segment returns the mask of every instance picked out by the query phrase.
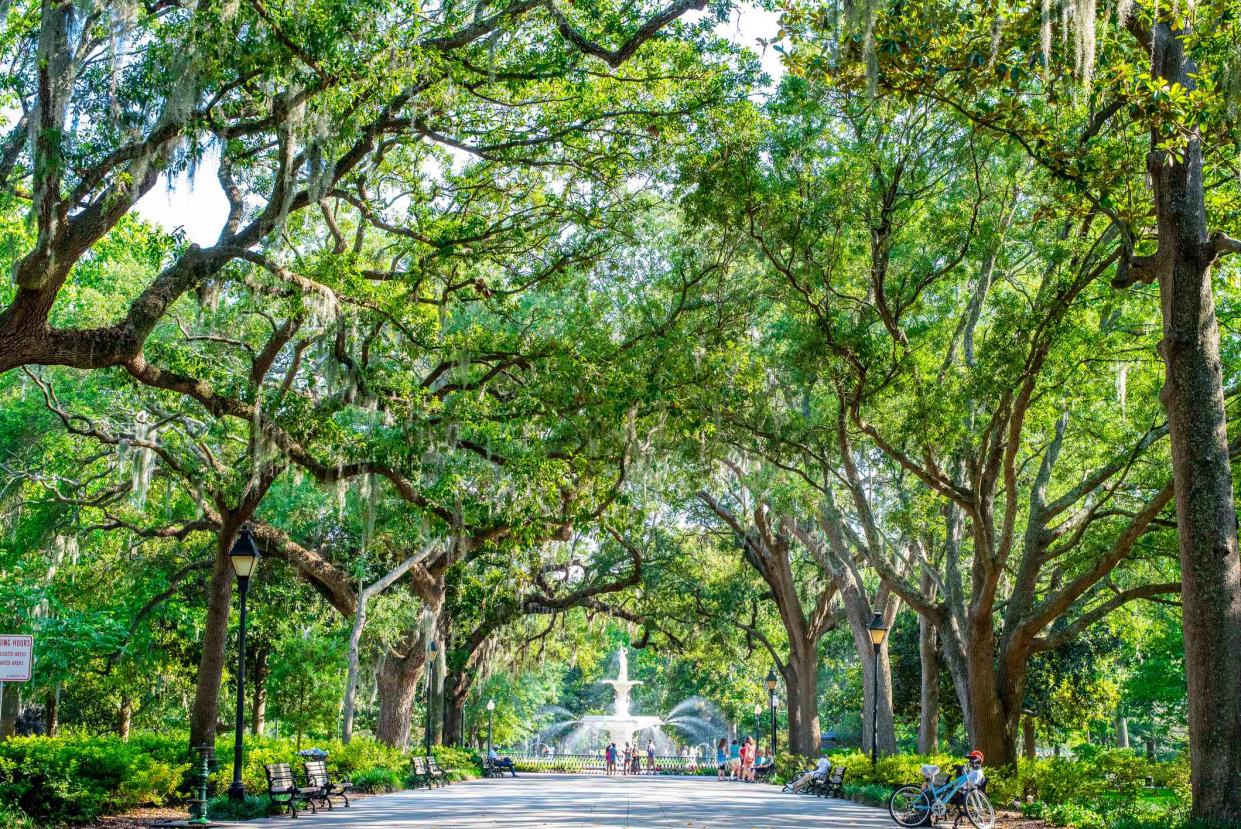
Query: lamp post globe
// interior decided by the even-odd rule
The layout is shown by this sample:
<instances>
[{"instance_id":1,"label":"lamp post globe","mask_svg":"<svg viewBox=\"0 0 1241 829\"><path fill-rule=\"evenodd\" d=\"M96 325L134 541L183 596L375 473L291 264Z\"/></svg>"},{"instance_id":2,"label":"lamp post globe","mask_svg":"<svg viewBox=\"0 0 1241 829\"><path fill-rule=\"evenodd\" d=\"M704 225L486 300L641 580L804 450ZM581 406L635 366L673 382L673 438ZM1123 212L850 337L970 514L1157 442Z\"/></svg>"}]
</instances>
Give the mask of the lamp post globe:
<instances>
[{"instance_id":1,"label":"lamp post globe","mask_svg":"<svg viewBox=\"0 0 1241 829\"><path fill-rule=\"evenodd\" d=\"M877 763L877 738L879 682L879 658L881 649L889 630L884 624L882 612L875 612L868 626L868 630L873 647L874 661L873 667L871 757L872 767Z\"/></svg>"},{"instance_id":2,"label":"lamp post globe","mask_svg":"<svg viewBox=\"0 0 1241 829\"><path fill-rule=\"evenodd\" d=\"M239 622L236 705L233 778L227 794L231 800L240 801L245 798L245 788L241 778L244 732L245 653L246 645L247 600L250 578L255 571L260 557L258 549L248 526L243 526L239 531L229 554L229 561L238 580L239 592Z\"/></svg>"}]
</instances>

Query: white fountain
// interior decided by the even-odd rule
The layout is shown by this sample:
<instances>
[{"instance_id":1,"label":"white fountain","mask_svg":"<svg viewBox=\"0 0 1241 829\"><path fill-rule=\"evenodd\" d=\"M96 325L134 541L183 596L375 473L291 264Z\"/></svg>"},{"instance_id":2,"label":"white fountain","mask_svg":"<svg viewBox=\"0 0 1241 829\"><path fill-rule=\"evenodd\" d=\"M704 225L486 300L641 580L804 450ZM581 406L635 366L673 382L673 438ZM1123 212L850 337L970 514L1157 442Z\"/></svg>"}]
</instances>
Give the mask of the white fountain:
<instances>
[{"instance_id":1,"label":"white fountain","mask_svg":"<svg viewBox=\"0 0 1241 829\"><path fill-rule=\"evenodd\" d=\"M612 714L605 715L589 715L577 718L566 709L548 706L547 713L563 717L540 731L539 738L545 742L559 744L561 751L569 753L598 752L609 742L615 742L620 749L626 742L645 745L646 739L654 739L659 753L666 754L676 749L662 727L671 726L692 743L704 740L712 741L724 728L722 718L710 703L696 697L682 701L665 717L635 715L630 712L630 692L642 681L629 679L627 649L622 647L618 652L618 676L614 679L604 679L600 683L611 685L615 694Z\"/></svg>"},{"instance_id":2,"label":"white fountain","mask_svg":"<svg viewBox=\"0 0 1241 829\"><path fill-rule=\"evenodd\" d=\"M628 676L627 649L623 647L618 651L619 669L618 678L602 680L604 684L612 685L615 693L612 715L590 715L582 717L578 722L586 729L606 733L608 742L614 742L621 748L625 742L633 743L638 732L660 726L665 721L660 717L634 715L630 713L630 691L635 686L643 683L638 680L630 680Z\"/></svg>"}]
</instances>

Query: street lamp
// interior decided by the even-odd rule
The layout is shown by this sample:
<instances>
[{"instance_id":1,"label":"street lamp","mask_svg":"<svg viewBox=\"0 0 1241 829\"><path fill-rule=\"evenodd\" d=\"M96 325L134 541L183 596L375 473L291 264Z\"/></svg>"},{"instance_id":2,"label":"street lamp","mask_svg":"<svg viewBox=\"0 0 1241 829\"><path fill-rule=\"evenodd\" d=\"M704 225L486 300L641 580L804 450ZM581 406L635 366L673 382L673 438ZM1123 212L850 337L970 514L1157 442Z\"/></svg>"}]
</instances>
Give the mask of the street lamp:
<instances>
[{"instance_id":1,"label":"street lamp","mask_svg":"<svg viewBox=\"0 0 1241 829\"><path fill-rule=\"evenodd\" d=\"M486 705L486 709L488 713L488 738L487 743L488 753L488 757L490 757L492 749L492 737L493 733L492 729L493 723L493 713L495 709L495 703L494 699L489 699Z\"/></svg>"},{"instance_id":2,"label":"street lamp","mask_svg":"<svg viewBox=\"0 0 1241 829\"><path fill-rule=\"evenodd\" d=\"M769 672L766 678L765 682L769 695L769 701L771 716L771 755L774 762L777 740L776 715L777 700L776 691L778 683L778 678L773 667Z\"/></svg>"},{"instance_id":3,"label":"street lamp","mask_svg":"<svg viewBox=\"0 0 1241 829\"><path fill-rule=\"evenodd\" d=\"M754 714L756 733L756 740L761 742L761 718L763 707L761 703L755 703L753 710Z\"/></svg>"},{"instance_id":4,"label":"street lamp","mask_svg":"<svg viewBox=\"0 0 1241 829\"><path fill-rule=\"evenodd\" d=\"M432 714L435 680L436 657L438 648L437 642L433 639L428 642L428 679L426 709L425 748L425 754L429 759L432 755Z\"/></svg>"},{"instance_id":5,"label":"street lamp","mask_svg":"<svg viewBox=\"0 0 1241 829\"><path fill-rule=\"evenodd\" d=\"M249 528L243 525L229 553L230 563L237 577L239 586L239 623L236 710L233 779L228 792L229 799L236 801L244 801L245 789L241 777L242 771L246 629L247 612L246 603L250 580L260 557Z\"/></svg>"},{"instance_id":6,"label":"street lamp","mask_svg":"<svg viewBox=\"0 0 1241 829\"><path fill-rule=\"evenodd\" d=\"M874 652L874 675L872 697L872 748L871 753L872 767L877 763L877 734L879 683L879 657L881 648L886 638L889 629L883 624L883 615L879 612L875 612L868 628Z\"/></svg>"}]
</instances>

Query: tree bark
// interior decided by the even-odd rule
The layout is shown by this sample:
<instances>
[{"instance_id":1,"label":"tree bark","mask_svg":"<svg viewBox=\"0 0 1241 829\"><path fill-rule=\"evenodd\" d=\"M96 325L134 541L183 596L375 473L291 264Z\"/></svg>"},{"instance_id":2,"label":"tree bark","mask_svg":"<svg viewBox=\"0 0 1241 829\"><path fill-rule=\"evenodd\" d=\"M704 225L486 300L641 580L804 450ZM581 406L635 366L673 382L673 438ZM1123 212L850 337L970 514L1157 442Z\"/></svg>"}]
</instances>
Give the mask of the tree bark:
<instances>
[{"instance_id":1,"label":"tree bark","mask_svg":"<svg viewBox=\"0 0 1241 829\"><path fill-rule=\"evenodd\" d=\"M236 533L237 525L226 520L217 534L217 548L208 595L207 616L202 641L202 650L196 683L194 703L191 711L190 746L214 744L219 716L219 700L225 655L233 574L228 555Z\"/></svg>"},{"instance_id":2,"label":"tree bark","mask_svg":"<svg viewBox=\"0 0 1241 829\"><path fill-rule=\"evenodd\" d=\"M252 735L262 736L265 725L265 714L267 701L268 651L267 647L260 647L255 654L255 666L253 672L252 686L253 690L251 724L250 729Z\"/></svg>"},{"instance_id":3,"label":"tree bark","mask_svg":"<svg viewBox=\"0 0 1241 829\"><path fill-rule=\"evenodd\" d=\"M45 732L48 737L55 737L59 729L59 703L61 691L61 687L58 682L52 690L48 692L45 710Z\"/></svg>"},{"instance_id":4,"label":"tree bark","mask_svg":"<svg viewBox=\"0 0 1241 829\"><path fill-rule=\"evenodd\" d=\"M891 688L891 675L887 644L882 645L878 654L878 689L875 685L875 664L876 656L868 634L866 634L865 651L862 661L863 686L864 690L862 708L862 744L864 752L869 754L872 746L873 720L875 716L874 702L877 692L878 698L877 722L878 728L877 749L880 757L896 753L896 745ZM863 645L858 643L859 654L863 654Z\"/></svg>"},{"instance_id":5,"label":"tree bark","mask_svg":"<svg viewBox=\"0 0 1241 829\"><path fill-rule=\"evenodd\" d=\"M1130 749L1130 741L1127 717L1118 714L1115 721L1116 725L1116 735L1117 747L1123 749Z\"/></svg>"},{"instance_id":6,"label":"tree bark","mask_svg":"<svg viewBox=\"0 0 1241 829\"><path fill-rule=\"evenodd\" d=\"M370 599L387 589L413 567L427 558L434 549L434 545L425 545L421 552L407 558L375 582L365 588L358 594L354 614L354 620L349 641L347 682L343 701L342 740L345 744L349 743L353 732L359 664L360 643L367 619L367 607Z\"/></svg>"},{"instance_id":7,"label":"tree bark","mask_svg":"<svg viewBox=\"0 0 1241 829\"><path fill-rule=\"evenodd\" d=\"M1036 759L1036 737L1035 718L1029 715L1022 715L1023 759L1030 761Z\"/></svg>"},{"instance_id":8,"label":"tree bark","mask_svg":"<svg viewBox=\"0 0 1241 829\"><path fill-rule=\"evenodd\" d=\"M6 739L15 735L17 718L20 706L21 687L20 683L5 683L3 689L3 698L0 702L0 739Z\"/></svg>"},{"instance_id":9,"label":"tree bark","mask_svg":"<svg viewBox=\"0 0 1241 829\"><path fill-rule=\"evenodd\" d=\"M121 699L118 715L116 731L118 735L123 742L127 742L129 738L131 729L133 709L133 699L128 695L124 695Z\"/></svg>"},{"instance_id":10,"label":"tree bark","mask_svg":"<svg viewBox=\"0 0 1241 829\"><path fill-rule=\"evenodd\" d=\"M428 704L431 712L430 721L432 746L444 744L443 737L445 710L445 681L446 665L444 644L442 640L434 655L435 662Z\"/></svg>"},{"instance_id":11,"label":"tree bark","mask_svg":"<svg viewBox=\"0 0 1241 829\"><path fill-rule=\"evenodd\" d=\"M1218 328L1210 276L1216 255L1206 224L1201 138L1196 129L1190 132L1181 158L1170 157L1157 148L1162 138L1153 128L1148 165L1154 197L1158 230L1158 251L1145 263L1158 278L1163 324L1160 351L1165 363L1165 384L1160 396L1168 412L1181 568L1185 666L1188 689L1188 715L1193 816L1206 821L1236 821L1241 815L1241 697L1241 573L1226 426ZM1193 91L1197 66L1184 50L1186 33L1161 22L1152 27L1152 69L1156 77Z\"/></svg>"},{"instance_id":12,"label":"tree bark","mask_svg":"<svg viewBox=\"0 0 1241 829\"><path fill-rule=\"evenodd\" d=\"M464 681L467 675L462 672L452 672L447 678L445 683L444 706L443 741L445 745L453 746L462 745L464 740L463 718L466 694L469 686L468 681Z\"/></svg>"},{"instance_id":13,"label":"tree bark","mask_svg":"<svg viewBox=\"0 0 1241 829\"><path fill-rule=\"evenodd\" d=\"M785 681L788 710L788 744L790 752L809 757L817 757L820 751L821 735L817 701L818 692L817 679L817 643L802 643L796 647L791 647L788 660L781 673Z\"/></svg>"},{"instance_id":14,"label":"tree bark","mask_svg":"<svg viewBox=\"0 0 1241 829\"><path fill-rule=\"evenodd\" d=\"M420 637L405 657L385 656L376 677L379 700L379 711L376 726L376 739L390 746L404 750L409 748L413 702L426 662L425 642Z\"/></svg>"},{"instance_id":15,"label":"tree bark","mask_svg":"<svg viewBox=\"0 0 1241 829\"><path fill-rule=\"evenodd\" d=\"M918 740L918 753L925 755L938 753L939 689L939 664L935 624L924 616L919 614L919 649L921 672L920 714Z\"/></svg>"}]
</instances>

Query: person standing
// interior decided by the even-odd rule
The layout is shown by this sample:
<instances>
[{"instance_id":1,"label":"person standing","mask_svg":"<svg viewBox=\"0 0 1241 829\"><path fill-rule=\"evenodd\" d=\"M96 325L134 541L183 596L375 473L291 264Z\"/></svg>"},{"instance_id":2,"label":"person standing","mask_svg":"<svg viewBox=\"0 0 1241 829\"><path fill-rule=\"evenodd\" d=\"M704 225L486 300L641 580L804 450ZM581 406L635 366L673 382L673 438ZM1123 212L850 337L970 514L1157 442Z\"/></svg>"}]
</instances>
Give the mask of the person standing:
<instances>
[{"instance_id":1,"label":"person standing","mask_svg":"<svg viewBox=\"0 0 1241 829\"><path fill-rule=\"evenodd\" d=\"M742 778L744 782L750 783L754 782L754 774L753 770L756 754L756 743L753 737L749 737L744 743L741 756L742 760Z\"/></svg>"},{"instance_id":2,"label":"person standing","mask_svg":"<svg viewBox=\"0 0 1241 829\"><path fill-rule=\"evenodd\" d=\"M646 751L647 759L647 774L656 774L656 769L655 759L656 753L656 747L653 738L649 738Z\"/></svg>"},{"instance_id":3,"label":"person standing","mask_svg":"<svg viewBox=\"0 0 1241 829\"><path fill-rule=\"evenodd\" d=\"M725 778L728 758L727 747L727 739L722 737L717 743L716 752L717 776L717 780L722 782Z\"/></svg>"},{"instance_id":4,"label":"person standing","mask_svg":"<svg viewBox=\"0 0 1241 829\"><path fill-rule=\"evenodd\" d=\"M615 773L616 757L616 744L613 742L608 744L605 750L605 763L606 775L611 776Z\"/></svg>"},{"instance_id":5,"label":"person standing","mask_svg":"<svg viewBox=\"0 0 1241 829\"><path fill-rule=\"evenodd\" d=\"M622 767L622 775L626 776L630 774L632 755L633 751L629 742L626 741L622 755L623 766Z\"/></svg>"},{"instance_id":6,"label":"person standing","mask_svg":"<svg viewBox=\"0 0 1241 829\"><path fill-rule=\"evenodd\" d=\"M738 780L741 768L741 747L739 741L734 738L729 748L729 774L730 780Z\"/></svg>"}]
</instances>

